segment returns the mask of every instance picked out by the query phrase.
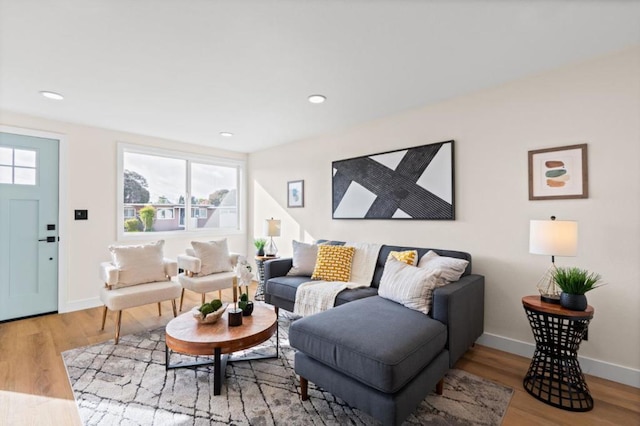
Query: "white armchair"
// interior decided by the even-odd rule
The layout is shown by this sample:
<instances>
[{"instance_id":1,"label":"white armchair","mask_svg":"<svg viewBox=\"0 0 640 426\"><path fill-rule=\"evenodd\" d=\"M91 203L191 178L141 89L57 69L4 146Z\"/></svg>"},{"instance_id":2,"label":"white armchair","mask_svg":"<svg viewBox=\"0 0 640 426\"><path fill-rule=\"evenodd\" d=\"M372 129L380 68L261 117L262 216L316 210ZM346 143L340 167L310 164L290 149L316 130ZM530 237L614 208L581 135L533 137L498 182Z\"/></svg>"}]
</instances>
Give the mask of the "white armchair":
<instances>
[{"instance_id":1,"label":"white armchair","mask_svg":"<svg viewBox=\"0 0 640 426\"><path fill-rule=\"evenodd\" d=\"M221 289L233 288L236 274L233 270L238 261L240 255L235 253L228 254L228 259L231 265L231 271L214 272L206 275L202 275L202 262L193 249L187 249L186 254L177 256L178 267L184 271L178 275L179 282L182 287L180 298L179 310L182 312L184 295L185 289L201 294L202 303L205 303L206 293L218 290L218 296L221 300Z\"/></svg>"},{"instance_id":2,"label":"white armchair","mask_svg":"<svg viewBox=\"0 0 640 426\"><path fill-rule=\"evenodd\" d=\"M158 314L161 315L161 302L171 300L174 317L177 315L175 299L180 295L181 285L171 279L177 275L177 261L162 258L162 249L163 242L134 246L109 246L112 255L113 261L100 263L100 276L105 285L100 291L100 299L104 303L101 330L104 330L106 320L107 310L117 312L115 336L115 344L119 343L122 310L153 303L158 303Z\"/></svg>"}]
</instances>

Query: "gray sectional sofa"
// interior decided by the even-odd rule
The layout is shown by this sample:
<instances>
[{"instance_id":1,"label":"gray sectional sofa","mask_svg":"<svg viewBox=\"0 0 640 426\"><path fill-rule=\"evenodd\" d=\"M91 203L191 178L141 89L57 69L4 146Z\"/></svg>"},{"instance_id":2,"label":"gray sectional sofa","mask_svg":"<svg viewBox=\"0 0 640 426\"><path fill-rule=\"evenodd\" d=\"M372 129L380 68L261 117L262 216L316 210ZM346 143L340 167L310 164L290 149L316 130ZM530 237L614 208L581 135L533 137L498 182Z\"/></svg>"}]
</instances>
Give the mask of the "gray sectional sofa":
<instances>
[{"instance_id":1,"label":"gray sectional sofa","mask_svg":"<svg viewBox=\"0 0 640 426\"><path fill-rule=\"evenodd\" d=\"M294 321L289 330L290 345L295 348L295 371L300 377L302 399L307 399L308 381L372 416L385 425L401 424L433 389L442 394L443 376L483 333L484 307L484 277L472 273L471 256L467 253L456 251L383 245L379 253L371 287L342 291L336 299L335 308ZM459 280L443 287L436 288L433 294L433 305L429 315L407 308L400 304L378 296L377 292L387 258L390 251L418 250L419 259L431 249L441 256L464 259L470 262ZM286 276L293 263L291 258L271 260L265 263L265 301L280 309L293 312L296 290L299 285L310 280L309 276Z\"/></svg>"}]
</instances>

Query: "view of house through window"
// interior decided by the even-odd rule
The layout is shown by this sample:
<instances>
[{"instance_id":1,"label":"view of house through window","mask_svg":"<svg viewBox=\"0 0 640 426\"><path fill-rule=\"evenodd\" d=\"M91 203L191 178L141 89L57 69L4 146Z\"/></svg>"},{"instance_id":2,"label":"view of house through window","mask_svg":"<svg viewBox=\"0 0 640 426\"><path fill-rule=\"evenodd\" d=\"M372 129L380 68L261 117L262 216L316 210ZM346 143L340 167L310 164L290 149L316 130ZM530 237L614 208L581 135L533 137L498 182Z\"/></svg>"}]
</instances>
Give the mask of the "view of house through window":
<instances>
[{"instance_id":1,"label":"view of house through window","mask_svg":"<svg viewBox=\"0 0 640 426\"><path fill-rule=\"evenodd\" d=\"M215 158L210 162L181 158L177 155L171 157L135 151L129 151L125 148L122 153L123 172L122 181L123 200L122 211L124 233L181 231L203 229L222 229L233 230L239 228L238 186L240 165L215 164Z\"/></svg>"}]
</instances>

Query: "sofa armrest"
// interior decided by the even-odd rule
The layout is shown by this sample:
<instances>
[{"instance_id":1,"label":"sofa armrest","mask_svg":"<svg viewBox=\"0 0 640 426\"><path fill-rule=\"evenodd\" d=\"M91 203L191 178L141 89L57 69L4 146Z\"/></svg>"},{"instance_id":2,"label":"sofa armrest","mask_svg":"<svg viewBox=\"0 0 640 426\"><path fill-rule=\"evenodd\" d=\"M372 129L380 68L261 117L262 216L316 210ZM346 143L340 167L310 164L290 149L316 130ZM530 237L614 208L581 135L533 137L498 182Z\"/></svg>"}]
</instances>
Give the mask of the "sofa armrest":
<instances>
[{"instance_id":1,"label":"sofa armrest","mask_svg":"<svg viewBox=\"0 0 640 426\"><path fill-rule=\"evenodd\" d=\"M275 259L264 262L264 279L265 283L271 278L275 277L284 276L288 273L292 266L292 258L283 258L281 259Z\"/></svg>"},{"instance_id":2,"label":"sofa armrest","mask_svg":"<svg viewBox=\"0 0 640 426\"><path fill-rule=\"evenodd\" d=\"M433 296L433 309L432 314L433 318L447 325L448 340L447 344L450 354L450 365L452 369L455 363L474 343L483 332L484 328L484 275L470 274L451 284L435 289Z\"/></svg>"},{"instance_id":3,"label":"sofa armrest","mask_svg":"<svg viewBox=\"0 0 640 426\"><path fill-rule=\"evenodd\" d=\"M196 257L188 255L177 255L177 266L181 269L195 273L199 273L201 269L201 260Z\"/></svg>"},{"instance_id":4,"label":"sofa armrest","mask_svg":"<svg viewBox=\"0 0 640 426\"><path fill-rule=\"evenodd\" d=\"M165 274L170 278L171 277L177 276L178 272L178 265L176 260L164 258L163 261L165 270Z\"/></svg>"},{"instance_id":5,"label":"sofa armrest","mask_svg":"<svg viewBox=\"0 0 640 426\"><path fill-rule=\"evenodd\" d=\"M110 262L100 262L100 278L106 287L110 288L118 283L119 274L119 270Z\"/></svg>"}]
</instances>

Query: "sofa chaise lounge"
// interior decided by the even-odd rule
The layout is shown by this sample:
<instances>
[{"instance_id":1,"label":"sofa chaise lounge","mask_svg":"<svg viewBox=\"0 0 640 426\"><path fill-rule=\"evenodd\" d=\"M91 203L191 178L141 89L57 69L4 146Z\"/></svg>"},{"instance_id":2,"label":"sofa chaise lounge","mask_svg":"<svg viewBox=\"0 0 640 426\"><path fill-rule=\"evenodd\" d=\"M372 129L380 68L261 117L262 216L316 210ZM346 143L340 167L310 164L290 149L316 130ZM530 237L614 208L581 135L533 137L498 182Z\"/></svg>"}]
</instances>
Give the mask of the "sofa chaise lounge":
<instances>
[{"instance_id":1,"label":"sofa chaise lounge","mask_svg":"<svg viewBox=\"0 0 640 426\"><path fill-rule=\"evenodd\" d=\"M394 425L402 423L433 389L442 394L443 378L446 373L483 332L484 310L484 276L472 274L471 256L467 253L456 251L383 245L379 252L371 287L346 290L339 293L335 300L335 308L293 321L289 331L290 345L295 348L295 371L300 377L301 395L303 400L308 398L308 380L385 424ZM419 259L431 250L440 256L466 260L468 264L459 280L434 289L432 307L427 315L377 295L380 283L390 251L417 250ZM303 283L310 281L310 276L287 276L294 260L284 258L265 262L265 301L280 309L293 312L297 288Z\"/></svg>"}]
</instances>

